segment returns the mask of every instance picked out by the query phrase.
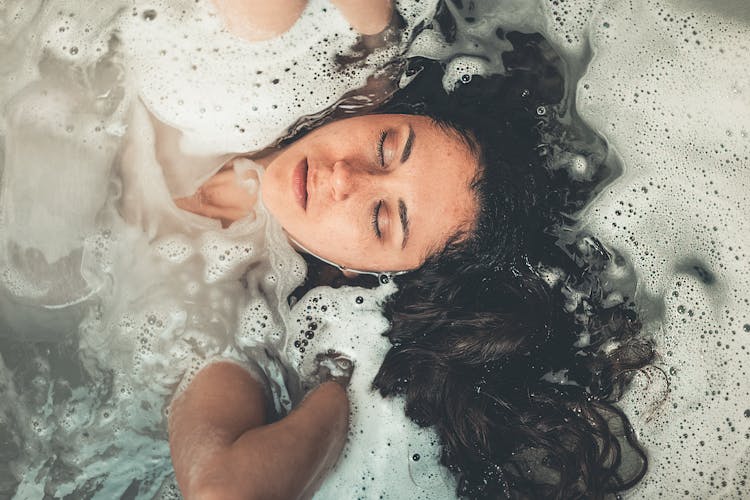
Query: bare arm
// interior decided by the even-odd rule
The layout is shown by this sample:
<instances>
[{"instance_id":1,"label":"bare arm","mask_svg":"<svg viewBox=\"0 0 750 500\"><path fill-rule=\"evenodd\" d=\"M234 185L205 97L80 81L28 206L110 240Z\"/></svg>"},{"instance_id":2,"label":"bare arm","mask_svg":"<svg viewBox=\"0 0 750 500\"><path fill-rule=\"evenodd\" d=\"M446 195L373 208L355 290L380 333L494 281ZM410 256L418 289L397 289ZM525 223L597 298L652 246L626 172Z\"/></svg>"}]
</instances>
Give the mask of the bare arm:
<instances>
[{"instance_id":1,"label":"bare arm","mask_svg":"<svg viewBox=\"0 0 750 500\"><path fill-rule=\"evenodd\" d=\"M287 31L294 25L306 6L308 0L212 0L227 24L230 31L236 35L251 41L257 41L273 38Z\"/></svg>"},{"instance_id":2,"label":"bare arm","mask_svg":"<svg viewBox=\"0 0 750 500\"><path fill-rule=\"evenodd\" d=\"M212 0L225 21L230 31L236 35L251 41L267 40L283 34L293 26L304 10L308 0ZM384 30L390 21L393 9L391 0L331 0L355 30L364 35L376 34Z\"/></svg>"},{"instance_id":3,"label":"bare arm","mask_svg":"<svg viewBox=\"0 0 750 500\"><path fill-rule=\"evenodd\" d=\"M363 35L371 35L379 33L387 27L391 20L393 9L391 0L330 0L341 12L353 28Z\"/></svg>"},{"instance_id":4,"label":"bare arm","mask_svg":"<svg viewBox=\"0 0 750 500\"><path fill-rule=\"evenodd\" d=\"M197 499L291 499L311 496L328 470L333 466L345 442L348 425L348 402L345 389L336 382L324 382L304 400L300 406L282 420L265 426L266 402L261 384L242 368L231 363L221 362L208 366L199 372L186 390L172 403L169 421L169 440L177 482L186 500Z\"/></svg>"}]
</instances>

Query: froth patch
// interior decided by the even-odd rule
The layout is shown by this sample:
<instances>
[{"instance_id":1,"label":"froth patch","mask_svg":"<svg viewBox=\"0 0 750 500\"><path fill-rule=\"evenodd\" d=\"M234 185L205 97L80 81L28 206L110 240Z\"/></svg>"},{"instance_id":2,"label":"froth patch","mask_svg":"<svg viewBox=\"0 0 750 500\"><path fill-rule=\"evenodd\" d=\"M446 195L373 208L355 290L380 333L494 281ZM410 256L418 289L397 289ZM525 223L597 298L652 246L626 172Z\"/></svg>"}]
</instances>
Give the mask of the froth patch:
<instances>
[{"instance_id":1,"label":"froth patch","mask_svg":"<svg viewBox=\"0 0 750 500\"><path fill-rule=\"evenodd\" d=\"M349 437L341 459L317 493L315 498L335 498L344 492L353 496L368 498L409 498L420 499L455 498L455 485L450 474L439 465L440 447L433 430L420 428L404 416L403 399L398 397L385 399L371 389L371 384L390 345L383 333L387 331L388 323L381 313L382 304L396 288L390 283L371 290L346 287L337 289L315 288L293 307L290 317L286 354L292 365L297 367L303 377L309 376L315 368L315 354L330 349L344 354L354 362L354 369L348 390L351 412Z\"/></svg>"},{"instance_id":2,"label":"froth patch","mask_svg":"<svg viewBox=\"0 0 750 500\"><path fill-rule=\"evenodd\" d=\"M242 152L259 150L276 140L300 117L317 113L335 103L348 91L364 87L368 77L379 72L400 50L397 45L379 49L356 64L342 65L338 57L352 54L358 36L335 7L325 0L310 0L296 25L277 38L251 43L230 33L209 2L183 1L137 3L132 10L132 15L121 17L120 29L129 71L144 101L159 118L183 131L182 147L191 153ZM434 1L421 4L404 3L400 5L408 25L402 37L407 40L412 27L434 10Z\"/></svg>"},{"instance_id":3,"label":"froth patch","mask_svg":"<svg viewBox=\"0 0 750 500\"><path fill-rule=\"evenodd\" d=\"M746 493L750 423L744 415L750 393L746 367L750 350L750 337L741 328L746 320L750 286L747 231L750 144L748 115L737 110L750 108L750 98L741 83L749 80L746 46L750 31L747 24L702 6L700 10L676 3L640 0L635 2L599 2L579 35L590 40L594 55L577 86L577 108L583 118L606 139L623 163L623 174L606 188L582 214L581 222L590 232L621 251L632 262L640 282L635 298L659 297L663 319L652 331L660 356L656 372L652 368L637 378L634 389L627 394L625 405L650 456L650 472L633 493L638 497L681 496L740 498ZM561 19L566 26L579 23L572 11Z\"/></svg>"}]
</instances>

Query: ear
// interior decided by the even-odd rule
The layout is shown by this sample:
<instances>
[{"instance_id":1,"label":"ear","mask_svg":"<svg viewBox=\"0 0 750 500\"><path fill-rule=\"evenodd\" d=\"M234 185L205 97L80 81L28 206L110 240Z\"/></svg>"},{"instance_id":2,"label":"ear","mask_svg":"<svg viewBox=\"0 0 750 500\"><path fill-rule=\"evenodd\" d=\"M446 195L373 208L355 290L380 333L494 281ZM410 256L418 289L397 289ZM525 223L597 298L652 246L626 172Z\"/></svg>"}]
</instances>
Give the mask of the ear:
<instances>
[{"instance_id":1,"label":"ear","mask_svg":"<svg viewBox=\"0 0 750 500\"><path fill-rule=\"evenodd\" d=\"M343 270L341 271L345 278L350 279L351 279L355 278L359 276L359 275L360 274L350 270Z\"/></svg>"}]
</instances>

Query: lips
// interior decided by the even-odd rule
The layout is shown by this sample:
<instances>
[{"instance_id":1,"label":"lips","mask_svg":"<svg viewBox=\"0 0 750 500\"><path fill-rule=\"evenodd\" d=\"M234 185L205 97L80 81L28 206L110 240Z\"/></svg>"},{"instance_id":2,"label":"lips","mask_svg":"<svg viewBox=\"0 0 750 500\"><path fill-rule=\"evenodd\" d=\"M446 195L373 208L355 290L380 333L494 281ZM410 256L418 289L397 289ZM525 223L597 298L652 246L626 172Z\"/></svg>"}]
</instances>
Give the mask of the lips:
<instances>
[{"instance_id":1,"label":"lips","mask_svg":"<svg viewBox=\"0 0 750 500\"><path fill-rule=\"evenodd\" d=\"M307 160L304 159L295 167L292 178L292 186L294 194L299 204L304 211L307 208L308 194L307 186L308 168Z\"/></svg>"}]
</instances>

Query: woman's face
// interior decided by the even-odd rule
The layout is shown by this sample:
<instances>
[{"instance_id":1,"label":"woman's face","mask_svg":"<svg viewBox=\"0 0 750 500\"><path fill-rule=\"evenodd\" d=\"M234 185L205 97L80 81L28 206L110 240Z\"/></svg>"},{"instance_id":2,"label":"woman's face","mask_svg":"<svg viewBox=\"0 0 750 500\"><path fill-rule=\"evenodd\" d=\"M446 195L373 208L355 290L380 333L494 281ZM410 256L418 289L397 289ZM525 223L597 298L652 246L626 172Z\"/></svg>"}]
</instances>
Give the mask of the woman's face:
<instances>
[{"instance_id":1,"label":"woman's face","mask_svg":"<svg viewBox=\"0 0 750 500\"><path fill-rule=\"evenodd\" d=\"M293 239L313 253L346 268L381 272L416 269L430 253L441 248L456 231L471 228L476 216L476 202L470 184L477 171L478 161L457 133L444 130L428 118L410 115L368 115L338 121L322 126L282 150L269 160L261 188L262 199L266 207Z\"/></svg>"}]
</instances>

